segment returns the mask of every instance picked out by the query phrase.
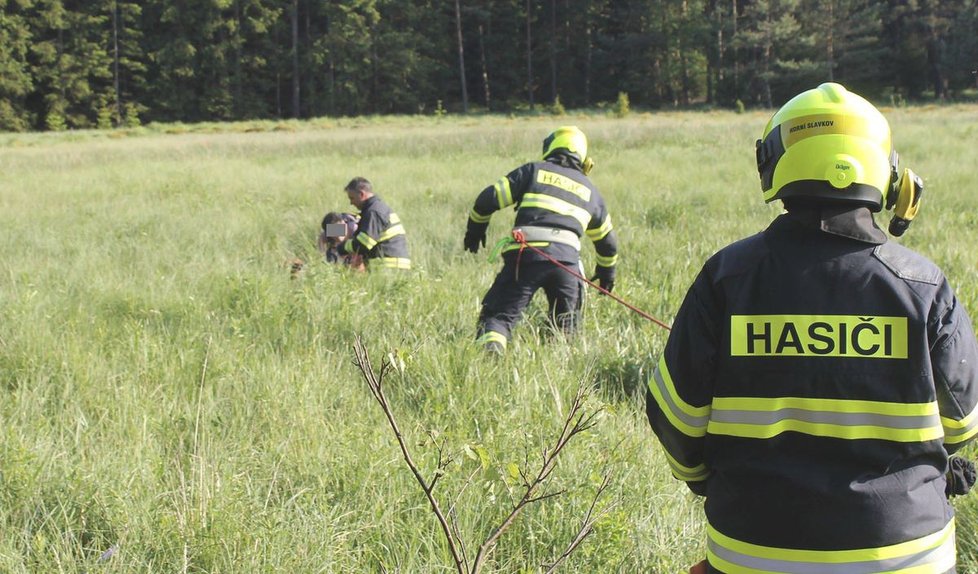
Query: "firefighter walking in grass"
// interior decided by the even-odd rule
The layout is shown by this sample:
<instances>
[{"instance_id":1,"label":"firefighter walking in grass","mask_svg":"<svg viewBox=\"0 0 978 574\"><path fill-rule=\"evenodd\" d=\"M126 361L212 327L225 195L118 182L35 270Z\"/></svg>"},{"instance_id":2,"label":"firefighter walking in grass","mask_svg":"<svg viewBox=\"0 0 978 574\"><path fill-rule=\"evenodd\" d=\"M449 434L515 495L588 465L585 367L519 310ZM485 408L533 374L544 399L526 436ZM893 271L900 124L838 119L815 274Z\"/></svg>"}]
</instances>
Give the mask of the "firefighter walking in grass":
<instances>
[{"instance_id":1,"label":"firefighter walking in grass","mask_svg":"<svg viewBox=\"0 0 978 574\"><path fill-rule=\"evenodd\" d=\"M594 275L602 288L610 291L614 285L617 256L617 241L610 217L600 193L588 177L593 162L589 156L587 137L576 126L559 127L543 141L543 160L522 165L479 194L470 213L464 240L465 249L475 254L486 241L486 230L493 212L513 205L517 206L514 229L520 229L528 245L536 247L554 259L574 269L580 269L581 237L586 234L594 243L597 256ZM547 296L549 320L556 329L568 334L573 333L579 324L583 292L583 282L533 250L522 250L514 240L504 240L498 247L502 253L504 265L483 300L478 323L477 341L493 353L504 350L513 328L537 290L542 288Z\"/></svg>"},{"instance_id":2,"label":"firefighter walking in grass","mask_svg":"<svg viewBox=\"0 0 978 574\"><path fill-rule=\"evenodd\" d=\"M964 459L949 456L978 435L978 350L972 325L940 269L926 258L889 240L874 221L873 212L892 207L891 234L900 235L917 212L922 181L907 169L900 177L887 121L870 103L836 83L827 83L792 98L772 117L757 144L757 164L766 201L781 200L786 210L765 231L724 248L707 261L685 297L648 388L647 414L675 476L705 498L708 561L694 572L843 574L889 573L940 574L955 571L955 519L946 494L966 491Z\"/></svg>"}]
</instances>

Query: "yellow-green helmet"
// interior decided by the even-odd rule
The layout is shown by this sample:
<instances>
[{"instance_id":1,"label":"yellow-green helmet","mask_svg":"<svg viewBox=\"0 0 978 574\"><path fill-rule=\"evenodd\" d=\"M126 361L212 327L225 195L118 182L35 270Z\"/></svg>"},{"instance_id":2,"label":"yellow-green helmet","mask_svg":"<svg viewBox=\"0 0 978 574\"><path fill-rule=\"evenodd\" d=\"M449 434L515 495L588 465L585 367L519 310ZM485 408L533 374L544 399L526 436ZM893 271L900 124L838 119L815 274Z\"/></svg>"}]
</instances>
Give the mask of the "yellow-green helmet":
<instances>
[{"instance_id":1,"label":"yellow-green helmet","mask_svg":"<svg viewBox=\"0 0 978 574\"><path fill-rule=\"evenodd\" d=\"M866 204L876 212L882 208L896 175L897 154L892 148L889 125L880 112L867 100L835 83L823 83L794 97L778 110L766 125L762 138L756 142L757 165L765 201L798 197L831 202L853 202Z\"/></svg>"},{"instance_id":2,"label":"yellow-green helmet","mask_svg":"<svg viewBox=\"0 0 978 574\"><path fill-rule=\"evenodd\" d=\"M580 129L575 126L564 126L558 128L544 139L543 144L543 159L547 158L559 151L566 154L575 156L578 161L583 163L588 156L588 144L586 136Z\"/></svg>"}]
</instances>

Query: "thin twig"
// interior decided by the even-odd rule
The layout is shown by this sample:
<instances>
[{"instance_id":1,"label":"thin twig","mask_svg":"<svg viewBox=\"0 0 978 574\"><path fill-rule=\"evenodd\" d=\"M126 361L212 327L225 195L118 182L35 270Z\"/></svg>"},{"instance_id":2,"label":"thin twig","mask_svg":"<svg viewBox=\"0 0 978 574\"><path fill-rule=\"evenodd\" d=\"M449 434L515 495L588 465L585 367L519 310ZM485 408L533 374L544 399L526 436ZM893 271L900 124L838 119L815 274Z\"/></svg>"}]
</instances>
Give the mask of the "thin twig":
<instances>
[{"instance_id":1,"label":"thin twig","mask_svg":"<svg viewBox=\"0 0 978 574\"><path fill-rule=\"evenodd\" d=\"M571 439L595 426L601 408L589 413L584 409L591 390L583 384L579 387L557 437L551 448L542 450L539 471L533 476L523 470L529 467L529 450L525 454L523 467L518 470L525 490L520 500L515 502L511 511L480 546L469 570L469 561L455 508L463 493L481 467L477 468L467 477L448 510L447 518L434 494L435 486L455 458L445 455L446 441L440 443L429 433L437 448L436 469L430 481L426 481L411 455L383 389L384 378L393 367L387 358L381 363L379 376L373 369L366 349L360 336L355 336L354 344L355 364L359 369L372 395L381 407L395 436L405 461L423 491L447 541L458 574L479 574L503 534L528 505L565 494L564 490L541 494L536 493L555 470L558 458ZM597 502L609 485L609 479L606 473L575 537L549 568L548 574L554 571L590 535L597 520L608 512L608 507L596 513Z\"/></svg>"},{"instance_id":2,"label":"thin twig","mask_svg":"<svg viewBox=\"0 0 978 574\"><path fill-rule=\"evenodd\" d=\"M462 485L458 492L449 509L450 512L454 510L464 492L471 483L474 477L478 472L482 470L481 464L473 470L465 480Z\"/></svg>"},{"instance_id":3,"label":"thin twig","mask_svg":"<svg viewBox=\"0 0 978 574\"><path fill-rule=\"evenodd\" d=\"M454 503L449 509L448 513L453 533L457 541L458 540L462 540L461 530L459 524L457 512ZM464 544L460 544L460 550L462 561L467 572L470 565L469 564L468 558Z\"/></svg>"},{"instance_id":4,"label":"thin twig","mask_svg":"<svg viewBox=\"0 0 978 574\"><path fill-rule=\"evenodd\" d=\"M413 460L383 390L383 379L392 366L386 360L382 363L379 377L374 371L371 365L367 351L359 335L356 334L354 342L355 364L359 369L372 394L380 405L393 431L405 461L415 478L423 490L445 536L457 571L461 574L465 574L465 564L459 551L459 547L464 547L462 540L454 538L452 530L442 511L438 502L433 493L434 486L438 475L429 484L422 475L418 467Z\"/></svg>"},{"instance_id":5,"label":"thin twig","mask_svg":"<svg viewBox=\"0 0 978 574\"><path fill-rule=\"evenodd\" d=\"M472 482L475 475L483 469L480 463L466 478L462 484L450 506L448 512L451 521L451 525L456 539L462 541L462 537L458 522L458 517L456 508L462 496ZM459 549L462 555L462 559L467 572L469 568L469 562L465 544L460 544Z\"/></svg>"},{"instance_id":6,"label":"thin twig","mask_svg":"<svg viewBox=\"0 0 978 574\"><path fill-rule=\"evenodd\" d=\"M596 492L589 508L574 539L568 545L559 557L550 565L545 574L552 574L568 556L575 551L580 544L593 532L594 524L609 512L614 505L610 505L599 512L595 515L595 509L598 501L610 484L610 478L607 474L603 476L602 481Z\"/></svg>"},{"instance_id":7,"label":"thin twig","mask_svg":"<svg viewBox=\"0 0 978 574\"><path fill-rule=\"evenodd\" d=\"M438 446L436 466L436 469L432 478L429 484L430 490L434 491L436 483L441 477L445 475L447 469L455 459L451 456L445 456L445 449L447 441L443 439L441 443ZM437 442L434 438L433 440L437 445Z\"/></svg>"},{"instance_id":8,"label":"thin twig","mask_svg":"<svg viewBox=\"0 0 978 574\"><path fill-rule=\"evenodd\" d=\"M523 496L501 523L480 546L474 560L471 574L478 574L496 545L502 534L508 529L523 510L530 504L555 496L559 493L536 496L536 491L547 479L556 467L558 458L563 449L574 436L591 428L596 424L596 418L601 409L588 413L584 412L585 404L590 394L590 390L582 384L578 389L571 406L564 420L560 434L552 448L544 451L541 468L531 480L521 471L525 489Z\"/></svg>"}]
</instances>

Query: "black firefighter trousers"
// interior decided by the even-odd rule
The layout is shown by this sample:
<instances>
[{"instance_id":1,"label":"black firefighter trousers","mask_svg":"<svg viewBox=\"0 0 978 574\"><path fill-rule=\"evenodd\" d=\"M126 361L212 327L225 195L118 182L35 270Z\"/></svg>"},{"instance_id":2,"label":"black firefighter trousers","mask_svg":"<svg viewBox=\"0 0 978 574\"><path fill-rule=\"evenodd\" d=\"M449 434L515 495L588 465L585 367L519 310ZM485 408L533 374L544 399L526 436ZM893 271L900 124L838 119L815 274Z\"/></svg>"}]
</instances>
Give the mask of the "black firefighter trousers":
<instances>
[{"instance_id":1,"label":"black firefighter trousers","mask_svg":"<svg viewBox=\"0 0 978 574\"><path fill-rule=\"evenodd\" d=\"M579 279L550 261L519 261L518 257L504 256L504 265L483 300L478 325L478 340L486 344L495 342L505 346L513 327L518 323L536 291L543 288L548 300L548 316L552 326L566 334L573 334L579 325L585 284ZM570 263L564 262L565 266L580 272L580 262Z\"/></svg>"}]
</instances>

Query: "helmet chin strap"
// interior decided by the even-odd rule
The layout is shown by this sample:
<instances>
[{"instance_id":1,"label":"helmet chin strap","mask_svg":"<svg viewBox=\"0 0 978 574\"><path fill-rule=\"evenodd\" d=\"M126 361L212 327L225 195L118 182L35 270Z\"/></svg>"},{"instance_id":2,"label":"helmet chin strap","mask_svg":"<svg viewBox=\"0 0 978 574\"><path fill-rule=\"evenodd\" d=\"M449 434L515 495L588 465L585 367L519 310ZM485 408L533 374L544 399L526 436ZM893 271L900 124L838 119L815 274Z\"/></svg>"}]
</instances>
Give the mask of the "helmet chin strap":
<instances>
[{"instance_id":1,"label":"helmet chin strap","mask_svg":"<svg viewBox=\"0 0 978 574\"><path fill-rule=\"evenodd\" d=\"M896 237L902 236L909 227L919 210L920 202L924 189L923 180L911 170L905 169L891 192L896 194L893 204L893 215L889 224L889 233Z\"/></svg>"}]
</instances>

